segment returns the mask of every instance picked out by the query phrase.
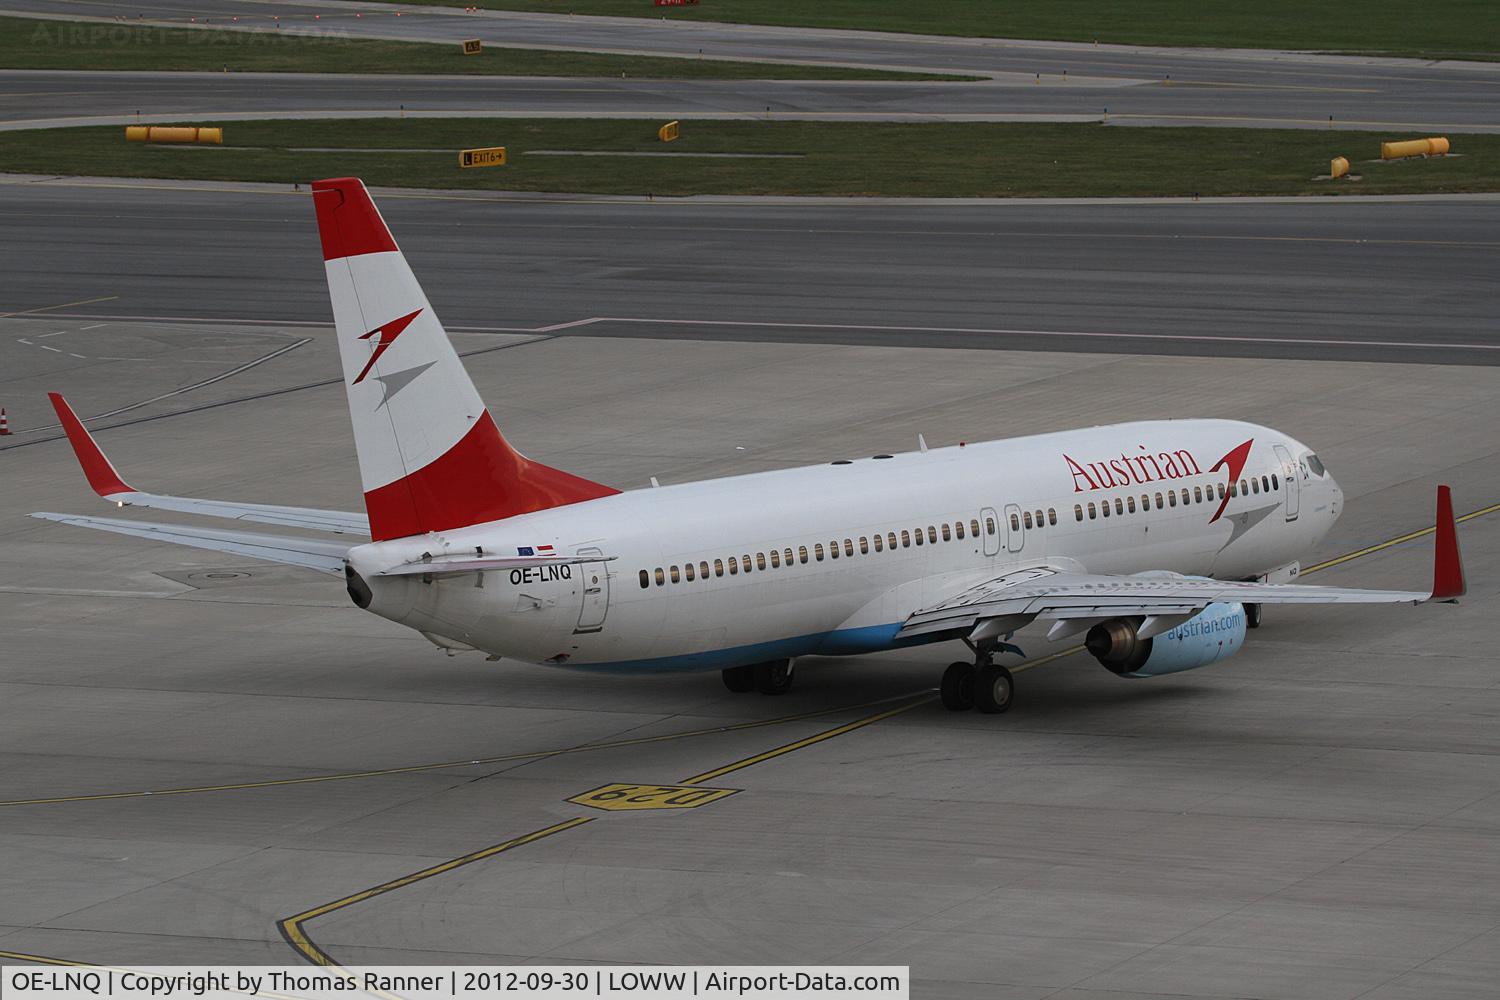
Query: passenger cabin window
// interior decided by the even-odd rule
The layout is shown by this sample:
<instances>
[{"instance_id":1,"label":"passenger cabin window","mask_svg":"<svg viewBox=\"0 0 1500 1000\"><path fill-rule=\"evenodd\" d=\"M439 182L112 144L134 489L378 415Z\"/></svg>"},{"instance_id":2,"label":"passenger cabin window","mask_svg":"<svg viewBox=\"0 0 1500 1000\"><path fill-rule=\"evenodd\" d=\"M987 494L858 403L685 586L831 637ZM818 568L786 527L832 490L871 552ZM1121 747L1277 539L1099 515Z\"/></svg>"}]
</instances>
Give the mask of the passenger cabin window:
<instances>
[{"instance_id":1,"label":"passenger cabin window","mask_svg":"<svg viewBox=\"0 0 1500 1000\"><path fill-rule=\"evenodd\" d=\"M922 529L919 527L913 530L916 545L920 546L924 544L924 538Z\"/></svg>"},{"instance_id":2,"label":"passenger cabin window","mask_svg":"<svg viewBox=\"0 0 1500 1000\"><path fill-rule=\"evenodd\" d=\"M854 555L854 549L852 539L845 538L843 543L845 555L851 557Z\"/></svg>"},{"instance_id":3,"label":"passenger cabin window","mask_svg":"<svg viewBox=\"0 0 1500 1000\"><path fill-rule=\"evenodd\" d=\"M1109 500L1104 500L1099 503L1100 507L1104 508L1103 512L1105 517L1109 516ZM1094 512L1093 509L1094 504L1089 504L1089 516L1092 517Z\"/></svg>"},{"instance_id":4,"label":"passenger cabin window","mask_svg":"<svg viewBox=\"0 0 1500 1000\"><path fill-rule=\"evenodd\" d=\"M640 586L644 589L649 588L650 575L648 571L644 569L639 572Z\"/></svg>"},{"instance_id":5,"label":"passenger cabin window","mask_svg":"<svg viewBox=\"0 0 1500 1000\"><path fill-rule=\"evenodd\" d=\"M1083 509L1081 504L1075 504L1075 519L1079 522L1083 522Z\"/></svg>"},{"instance_id":6,"label":"passenger cabin window","mask_svg":"<svg viewBox=\"0 0 1500 1000\"><path fill-rule=\"evenodd\" d=\"M964 522L960 521L955 522L954 527L955 535L957 539L961 540L965 538L965 527Z\"/></svg>"},{"instance_id":7,"label":"passenger cabin window","mask_svg":"<svg viewBox=\"0 0 1500 1000\"><path fill-rule=\"evenodd\" d=\"M1230 499L1238 496L1238 484L1234 482L1230 482L1228 491Z\"/></svg>"},{"instance_id":8,"label":"passenger cabin window","mask_svg":"<svg viewBox=\"0 0 1500 1000\"><path fill-rule=\"evenodd\" d=\"M1048 508L1047 513L1049 526L1055 526L1058 520L1055 508Z\"/></svg>"},{"instance_id":9,"label":"passenger cabin window","mask_svg":"<svg viewBox=\"0 0 1500 1000\"><path fill-rule=\"evenodd\" d=\"M1117 515L1122 515L1125 513L1123 500L1119 498L1115 498L1114 503L1114 510Z\"/></svg>"},{"instance_id":10,"label":"passenger cabin window","mask_svg":"<svg viewBox=\"0 0 1500 1000\"><path fill-rule=\"evenodd\" d=\"M1280 485L1277 473L1273 473L1270 478L1271 480L1271 487L1273 491L1280 491Z\"/></svg>"},{"instance_id":11,"label":"passenger cabin window","mask_svg":"<svg viewBox=\"0 0 1500 1000\"><path fill-rule=\"evenodd\" d=\"M737 575L738 571L738 565L736 557L728 557L728 570L730 575Z\"/></svg>"},{"instance_id":12,"label":"passenger cabin window","mask_svg":"<svg viewBox=\"0 0 1500 1000\"><path fill-rule=\"evenodd\" d=\"M767 568L766 555L762 552L758 552L756 555L756 566L758 571L763 571Z\"/></svg>"},{"instance_id":13,"label":"passenger cabin window","mask_svg":"<svg viewBox=\"0 0 1500 1000\"><path fill-rule=\"evenodd\" d=\"M1009 516L1012 531L1019 531L1021 527L1020 519L1016 513L1012 512Z\"/></svg>"},{"instance_id":14,"label":"passenger cabin window","mask_svg":"<svg viewBox=\"0 0 1500 1000\"><path fill-rule=\"evenodd\" d=\"M901 544L903 548L907 548L911 546L910 534L908 530L903 529L901 533Z\"/></svg>"},{"instance_id":15,"label":"passenger cabin window","mask_svg":"<svg viewBox=\"0 0 1500 1000\"><path fill-rule=\"evenodd\" d=\"M742 566L745 573L751 572L752 568L752 563L750 553L745 553L742 557Z\"/></svg>"},{"instance_id":16,"label":"passenger cabin window","mask_svg":"<svg viewBox=\"0 0 1500 1000\"><path fill-rule=\"evenodd\" d=\"M1177 507L1177 496L1175 491L1168 491L1166 495L1169 507Z\"/></svg>"},{"instance_id":17,"label":"passenger cabin window","mask_svg":"<svg viewBox=\"0 0 1500 1000\"><path fill-rule=\"evenodd\" d=\"M664 570L659 567L654 570L654 575L655 581L658 586L664 585L665 581L665 577Z\"/></svg>"},{"instance_id":18,"label":"passenger cabin window","mask_svg":"<svg viewBox=\"0 0 1500 1000\"><path fill-rule=\"evenodd\" d=\"M980 531L979 522L975 519L971 519L970 524L971 533L972 537L978 538L980 535Z\"/></svg>"},{"instance_id":19,"label":"passenger cabin window","mask_svg":"<svg viewBox=\"0 0 1500 1000\"><path fill-rule=\"evenodd\" d=\"M671 583L676 584L681 582L680 566L674 565L669 568Z\"/></svg>"},{"instance_id":20,"label":"passenger cabin window","mask_svg":"<svg viewBox=\"0 0 1500 1000\"><path fill-rule=\"evenodd\" d=\"M808 562L808 550L806 546L799 546L798 552L800 563L805 564Z\"/></svg>"},{"instance_id":21,"label":"passenger cabin window","mask_svg":"<svg viewBox=\"0 0 1500 1000\"><path fill-rule=\"evenodd\" d=\"M829 551L832 559L838 559L840 556L840 548L837 540L832 540L829 544Z\"/></svg>"},{"instance_id":22,"label":"passenger cabin window","mask_svg":"<svg viewBox=\"0 0 1500 1000\"><path fill-rule=\"evenodd\" d=\"M770 554L770 560L772 568L780 568L781 563L779 551L773 549Z\"/></svg>"},{"instance_id":23,"label":"passenger cabin window","mask_svg":"<svg viewBox=\"0 0 1500 1000\"><path fill-rule=\"evenodd\" d=\"M1263 475L1261 478L1261 484L1263 492L1269 492L1270 490L1269 477Z\"/></svg>"},{"instance_id":24,"label":"passenger cabin window","mask_svg":"<svg viewBox=\"0 0 1500 1000\"><path fill-rule=\"evenodd\" d=\"M1031 511L1025 511L1023 518L1023 523L1027 529L1031 529L1033 526L1033 520Z\"/></svg>"},{"instance_id":25,"label":"passenger cabin window","mask_svg":"<svg viewBox=\"0 0 1500 1000\"><path fill-rule=\"evenodd\" d=\"M1091 500L1088 504L1088 515L1090 520L1096 519L1096 508L1094 502Z\"/></svg>"},{"instance_id":26,"label":"passenger cabin window","mask_svg":"<svg viewBox=\"0 0 1500 1000\"><path fill-rule=\"evenodd\" d=\"M1135 497L1132 495L1127 498L1127 510L1131 513L1135 513L1136 509Z\"/></svg>"},{"instance_id":27,"label":"passenger cabin window","mask_svg":"<svg viewBox=\"0 0 1500 1000\"><path fill-rule=\"evenodd\" d=\"M894 550L897 548L897 537L895 532L888 532L887 539L889 549Z\"/></svg>"},{"instance_id":28,"label":"passenger cabin window","mask_svg":"<svg viewBox=\"0 0 1500 1000\"><path fill-rule=\"evenodd\" d=\"M884 540L882 535L878 533L873 535L873 544L875 553L882 552L884 548Z\"/></svg>"},{"instance_id":29,"label":"passenger cabin window","mask_svg":"<svg viewBox=\"0 0 1500 1000\"><path fill-rule=\"evenodd\" d=\"M1155 498L1156 510L1164 509L1163 495L1160 493L1156 493Z\"/></svg>"},{"instance_id":30,"label":"passenger cabin window","mask_svg":"<svg viewBox=\"0 0 1500 1000\"><path fill-rule=\"evenodd\" d=\"M941 530L942 540L945 542L952 540L951 528L949 524L945 522L941 526Z\"/></svg>"},{"instance_id":31,"label":"passenger cabin window","mask_svg":"<svg viewBox=\"0 0 1500 1000\"><path fill-rule=\"evenodd\" d=\"M992 536L997 534L997 526L993 516L986 516L985 521L986 533Z\"/></svg>"},{"instance_id":32,"label":"passenger cabin window","mask_svg":"<svg viewBox=\"0 0 1500 1000\"><path fill-rule=\"evenodd\" d=\"M724 565L722 559L715 558L714 563L714 573L716 577L722 577L724 574Z\"/></svg>"},{"instance_id":33,"label":"passenger cabin window","mask_svg":"<svg viewBox=\"0 0 1500 1000\"><path fill-rule=\"evenodd\" d=\"M927 529L927 535L929 543L936 544L938 540L938 534L935 526L929 525Z\"/></svg>"},{"instance_id":34,"label":"passenger cabin window","mask_svg":"<svg viewBox=\"0 0 1500 1000\"><path fill-rule=\"evenodd\" d=\"M793 563L793 550L789 547L784 550L784 562L789 568ZM802 561L806 562L805 554Z\"/></svg>"},{"instance_id":35,"label":"passenger cabin window","mask_svg":"<svg viewBox=\"0 0 1500 1000\"><path fill-rule=\"evenodd\" d=\"M814 550L815 561L823 561L824 557L824 549L822 543L815 543Z\"/></svg>"},{"instance_id":36,"label":"passenger cabin window","mask_svg":"<svg viewBox=\"0 0 1500 1000\"><path fill-rule=\"evenodd\" d=\"M1221 484L1217 484L1217 498L1220 500L1224 500L1226 496L1226 489L1225 484L1219 483ZM1212 487L1210 487L1210 491L1212 491Z\"/></svg>"},{"instance_id":37,"label":"passenger cabin window","mask_svg":"<svg viewBox=\"0 0 1500 1000\"><path fill-rule=\"evenodd\" d=\"M868 536L861 536L859 540L860 553L865 556L870 552ZM877 534L876 539L878 544L879 537Z\"/></svg>"},{"instance_id":38,"label":"passenger cabin window","mask_svg":"<svg viewBox=\"0 0 1500 1000\"><path fill-rule=\"evenodd\" d=\"M684 565L684 572L686 580L690 582L695 581L695 567L693 563L689 562Z\"/></svg>"}]
</instances>

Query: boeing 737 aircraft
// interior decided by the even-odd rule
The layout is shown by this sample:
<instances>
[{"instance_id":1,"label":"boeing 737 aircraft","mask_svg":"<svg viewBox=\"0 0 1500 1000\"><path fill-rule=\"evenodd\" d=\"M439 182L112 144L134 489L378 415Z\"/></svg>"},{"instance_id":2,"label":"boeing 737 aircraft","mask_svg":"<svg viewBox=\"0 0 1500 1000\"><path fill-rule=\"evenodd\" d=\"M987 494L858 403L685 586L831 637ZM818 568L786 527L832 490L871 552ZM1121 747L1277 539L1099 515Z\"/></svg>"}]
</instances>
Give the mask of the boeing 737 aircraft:
<instances>
[{"instance_id":1,"label":"boeing 737 aircraft","mask_svg":"<svg viewBox=\"0 0 1500 1000\"><path fill-rule=\"evenodd\" d=\"M1434 581L1426 593L1296 585L1300 557L1331 530L1344 502L1339 486L1310 448L1270 427L1216 419L1128 423L624 492L526 459L502 437L361 180L316 181L313 194L364 493L365 513L201 500L142 492L126 484L60 395L51 397L92 488L116 503L370 539L340 540L46 513L36 517L304 567L341 576L355 605L420 631L440 647L599 671L720 671L731 691L785 692L797 657L872 653L922 643L961 640L972 654L942 675L942 701L952 710L1005 711L1014 699L1011 673L994 658L1014 631L1041 622L1051 639L1083 634L1088 651L1118 676L1149 677L1204 666L1237 652L1264 604L1450 602L1465 592L1449 490L1438 487Z\"/></svg>"}]
</instances>

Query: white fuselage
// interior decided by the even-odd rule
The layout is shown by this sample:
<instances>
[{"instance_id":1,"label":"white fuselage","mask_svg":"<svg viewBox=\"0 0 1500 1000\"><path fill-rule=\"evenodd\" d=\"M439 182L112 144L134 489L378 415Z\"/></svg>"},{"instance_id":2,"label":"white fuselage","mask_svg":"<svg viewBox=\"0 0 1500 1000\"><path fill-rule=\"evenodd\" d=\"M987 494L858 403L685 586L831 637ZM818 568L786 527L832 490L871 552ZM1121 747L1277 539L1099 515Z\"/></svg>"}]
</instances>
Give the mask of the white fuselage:
<instances>
[{"instance_id":1,"label":"white fuselage","mask_svg":"<svg viewBox=\"0 0 1500 1000\"><path fill-rule=\"evenodd\" d=\"M1270 428L1236 421L1180 420L1114 425L634 491L476 526L357 547L348 561L374 592L370 611L436 636L517 660L601 669L642 670L718 669L786 657L874 652L903 644L893 637L908 614L1013 568L1042 563L1113 575L1162 570L1231 580L1294 573L1295 561L1330 530L1342 505L1341 491L1304 445ZM546 544L562 555L599 553L606 561L440 577L380 577L380 570L430 554L508 554ZM1243 462L1230 496L1230 468Z\"/></svg>"}]
</instances>

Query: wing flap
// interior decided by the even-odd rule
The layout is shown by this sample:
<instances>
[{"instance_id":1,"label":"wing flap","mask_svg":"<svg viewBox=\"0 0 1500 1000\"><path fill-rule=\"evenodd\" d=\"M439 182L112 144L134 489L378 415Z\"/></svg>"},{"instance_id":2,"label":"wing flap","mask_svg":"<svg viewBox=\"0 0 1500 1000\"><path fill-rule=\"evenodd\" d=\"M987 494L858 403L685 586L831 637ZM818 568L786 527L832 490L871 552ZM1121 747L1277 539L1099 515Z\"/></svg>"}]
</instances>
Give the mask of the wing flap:
<instances>
[{"instance_id":1,"label":"wing flap","mask_svg":"<svg viewBox=\"0 0 1500 1000\"><path fill-rule=\"evenodd\" d=\"M344 572L344 560L350 545L302 538L190 526L146 523L120 519L73 515L49 512L39 512L29 515L37 518L114 533L255 558L272 562L303 567L341 576Z\"/></svg>"}]
</instances>

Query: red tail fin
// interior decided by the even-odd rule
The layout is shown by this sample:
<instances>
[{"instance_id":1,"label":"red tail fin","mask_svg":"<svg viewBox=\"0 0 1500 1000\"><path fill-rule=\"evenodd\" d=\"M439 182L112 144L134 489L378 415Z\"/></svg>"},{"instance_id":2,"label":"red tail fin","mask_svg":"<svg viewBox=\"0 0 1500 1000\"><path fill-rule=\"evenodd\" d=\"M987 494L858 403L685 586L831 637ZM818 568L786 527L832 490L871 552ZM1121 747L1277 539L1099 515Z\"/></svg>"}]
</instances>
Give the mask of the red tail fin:
<instances>
[{"instance_id":1,"label":"red tail fin","mask_svg":"<svg viewBox=\"0 0 1500 1000\"><path fill-rule=\"evenodd\" d=\"M1434 569L1433 589L1430 601L1451 601L1466 594L1466 584L1456 534L1456 522L1453 511L1450 487L1446 485L1438 485L1435 528Z\"/></svg>"},{"instance_id":2,"label":"red tail fin","mask_svg":"<svg viewBox=\"0 0 1500 1000\"><path fill-rule=\"evenodd\" d=\"M314 200L372 537L383 540L481 523L615 494L616 490L527 459L511 447L501 435L362 182L352 177L313 182Z\"/></svg>"}]
</instances>

